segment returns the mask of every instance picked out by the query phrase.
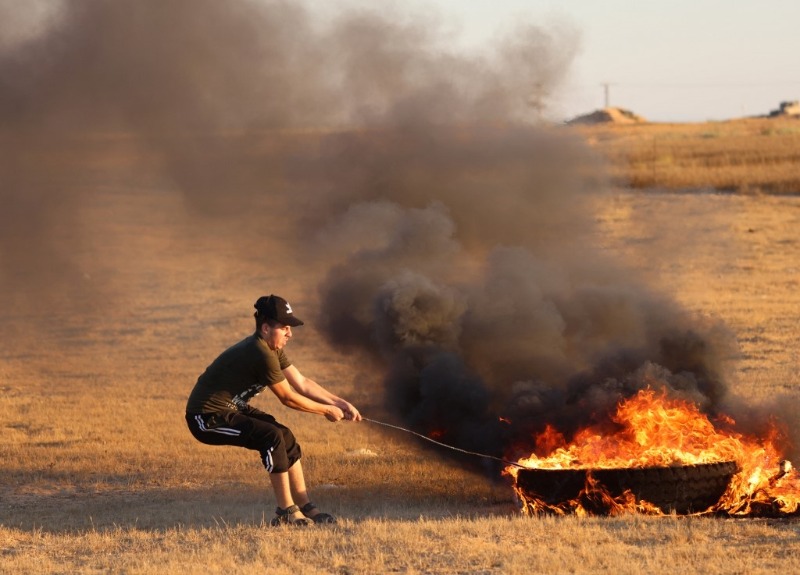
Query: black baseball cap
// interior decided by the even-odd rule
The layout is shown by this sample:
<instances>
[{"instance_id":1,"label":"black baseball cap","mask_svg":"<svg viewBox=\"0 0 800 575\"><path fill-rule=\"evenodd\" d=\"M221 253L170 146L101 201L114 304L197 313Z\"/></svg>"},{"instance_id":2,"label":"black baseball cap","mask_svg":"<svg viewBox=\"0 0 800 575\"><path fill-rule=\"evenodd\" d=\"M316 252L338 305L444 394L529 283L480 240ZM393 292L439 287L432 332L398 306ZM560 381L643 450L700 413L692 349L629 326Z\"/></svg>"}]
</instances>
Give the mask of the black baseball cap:
<instances>
[{"instance_id":1,"label":"black baseball cap","mask_svg":"<svg viewBox=\"0 0 800 575\"><path fill-rule=\"evenodd\" d=\"M304 322L294 316L290 304L284 299L276 295L261 296L254 305L256 312L256 317L264 317L278 322L282 324L294 327L304 325Z\"/></svg>"}]
</instances>

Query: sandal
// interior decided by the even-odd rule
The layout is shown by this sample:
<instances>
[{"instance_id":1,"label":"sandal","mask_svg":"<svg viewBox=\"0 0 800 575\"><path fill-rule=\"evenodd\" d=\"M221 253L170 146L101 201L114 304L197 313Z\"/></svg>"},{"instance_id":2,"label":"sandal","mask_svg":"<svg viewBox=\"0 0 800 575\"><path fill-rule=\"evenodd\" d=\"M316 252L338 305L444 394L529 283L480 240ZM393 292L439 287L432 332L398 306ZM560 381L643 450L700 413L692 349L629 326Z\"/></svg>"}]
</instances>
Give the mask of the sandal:
<instances>
[{"instance_id":1,"label":"sandal","mask_svg":"<svg viewBox=\"0 0 800 575\"><path fill-rule=\"evenodd\" d=\"M292 515L296 512L300 510L297 505L293 505L285 509L276 508L276 516L271 520L270 525L273 526L287 525L296 526L309 526L315 523L306 517L298 518L293 518Z\"/></svg>"},{"instance_id":2,"label":"sandal","mask_svg":"<svg viewBox=\"0 0 800 575\"><path fill-rule=\"evenodd\" d=\"M333 515L320 512L312 516L309 515L310 512L317 508L315 504L311 502L309 502L299 509L307 518L317 524L335 524L337 521Z\"/></svg>"}]
</instances>

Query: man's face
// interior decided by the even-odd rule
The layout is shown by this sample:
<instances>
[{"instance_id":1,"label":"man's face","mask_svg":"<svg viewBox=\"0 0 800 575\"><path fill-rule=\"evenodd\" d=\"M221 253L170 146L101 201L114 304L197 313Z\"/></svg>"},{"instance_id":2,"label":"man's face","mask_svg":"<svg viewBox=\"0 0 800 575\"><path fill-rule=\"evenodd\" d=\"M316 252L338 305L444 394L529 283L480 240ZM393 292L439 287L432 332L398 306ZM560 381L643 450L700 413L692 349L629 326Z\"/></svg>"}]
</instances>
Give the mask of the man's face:
<instances>
[{"instance_id":1,"label":"man's face","mask_svg":"<svg viewBox=\"0 0 800 575\"><path fill-rule=\"evenodd\" d=\"M263 323L261 329L262 337L269 347L274 350L282 349L288 342L292 335L291 326L280 324L276 324L275 327L270 327L267 323Z\"/></svg>"}]
</instances>

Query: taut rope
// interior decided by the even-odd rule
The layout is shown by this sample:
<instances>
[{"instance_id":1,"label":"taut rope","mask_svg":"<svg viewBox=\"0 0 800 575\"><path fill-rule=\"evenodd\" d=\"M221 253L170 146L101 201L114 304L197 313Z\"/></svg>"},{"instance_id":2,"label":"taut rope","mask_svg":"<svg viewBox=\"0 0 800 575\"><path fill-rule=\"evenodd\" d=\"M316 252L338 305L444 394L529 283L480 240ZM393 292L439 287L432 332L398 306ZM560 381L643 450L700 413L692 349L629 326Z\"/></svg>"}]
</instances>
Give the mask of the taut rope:
<instances>
[{"instance_id":1,"label":"taut rope","mask_svg":"<svg viewBox=\"0 0 800 575\"><path fill-rule=\"evenodd\" d=\"M526 469L526 467L518 463L494 456L466 450L440 442L424 435L403 427L363 417L362 420L408 433L445 448L463 453L469 455L495 460L507 465L517 467L522 469Z\"/></svg>"}]
</instances>

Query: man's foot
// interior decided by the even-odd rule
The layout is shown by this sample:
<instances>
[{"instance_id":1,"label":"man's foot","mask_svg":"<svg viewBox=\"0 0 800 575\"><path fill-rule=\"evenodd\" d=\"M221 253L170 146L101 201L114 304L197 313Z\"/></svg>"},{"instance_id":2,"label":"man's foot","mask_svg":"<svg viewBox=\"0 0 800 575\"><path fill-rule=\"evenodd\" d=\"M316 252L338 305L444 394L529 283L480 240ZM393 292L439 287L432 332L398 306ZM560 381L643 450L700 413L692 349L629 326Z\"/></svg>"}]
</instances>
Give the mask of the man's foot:
<instances>
[{"instance_id":1,"label":"man's foot","mask_svg":"<svg viewBox=\"0 0 800 575\"><path fill-rule=\"evenodd\" d=\"M309 526L315 523L302 513L297 505L293 505L285 509L276 508L276 516L270 522L271 526L289 525L294 526Z\"/></svg>"},{"instance_id":2,"label":"man's foot","mask_svg":"<svg viewBox=\"0 0 800 575\"><path fill-rule=\"evenodd\" d=\"M309 502L299 509L304 516L318 524L333 524L337 522L336 518L332 515L327 513L323 513L319 511L314 503Z\"/></svg>"}]
</instances>

